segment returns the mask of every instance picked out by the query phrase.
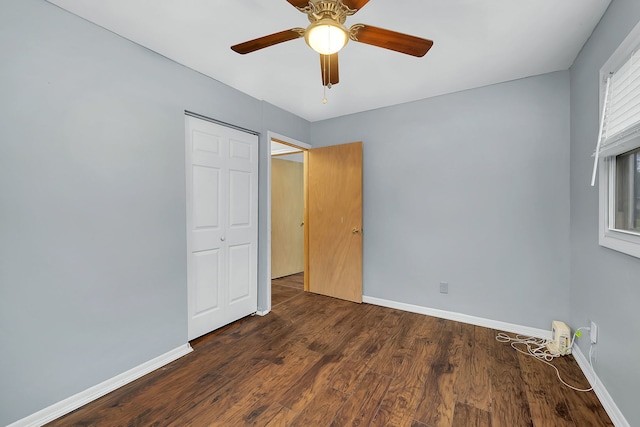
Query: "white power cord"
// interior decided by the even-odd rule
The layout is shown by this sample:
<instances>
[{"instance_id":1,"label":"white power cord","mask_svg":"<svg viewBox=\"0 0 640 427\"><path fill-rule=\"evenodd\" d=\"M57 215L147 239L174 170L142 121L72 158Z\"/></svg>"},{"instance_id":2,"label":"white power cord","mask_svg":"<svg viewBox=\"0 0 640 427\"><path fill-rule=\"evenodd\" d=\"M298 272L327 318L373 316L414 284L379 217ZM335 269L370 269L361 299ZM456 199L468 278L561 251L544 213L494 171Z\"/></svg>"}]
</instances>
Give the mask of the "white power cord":
<instances>
[{"instance_id":1,"label":"white power cord","mask_svg":"<svg viewBox=\"0 0 640 427\"><path fill-rule=\"evenodd\" d=\"M547 347L549 340L545 339L518 335L512 337L505 333L501 332L496 336L496 340L500 342L510 342L512 347L517 351L523 354L531 356L544 363L550 366L554 369L559 380L566 386L576 391L583 392L593 391L593 387L586 389L578 388L569 384L563 380L557 367L550 363L552 360L563 355L556 353L551 353ZM570 349L572 347L579 330L587 330L590 328L578 328L575 332L572 339ZM591 359L593 344L589 352L589 361L593 368ZM518 346L526 345L526 351Z\"/></svg>"}]
</instances>

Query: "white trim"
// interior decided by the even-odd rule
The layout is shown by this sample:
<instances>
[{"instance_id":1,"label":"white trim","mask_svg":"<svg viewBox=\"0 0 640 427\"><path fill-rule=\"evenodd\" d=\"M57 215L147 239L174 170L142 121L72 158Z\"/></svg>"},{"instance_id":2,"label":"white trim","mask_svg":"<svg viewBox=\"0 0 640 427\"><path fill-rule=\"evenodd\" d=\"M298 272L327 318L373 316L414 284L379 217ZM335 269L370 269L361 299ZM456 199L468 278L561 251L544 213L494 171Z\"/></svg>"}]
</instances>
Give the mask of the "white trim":
<instances>
[{"instance_id":1,"label":"white trim","mask_svg":"<svg viewBox=\"0 0 640 427\"><path fill-rule=\"evenodd\" d=\"M599 182L599 214L598 227L599 245L640 259L640 238L637 234L611 228L611 218L615 215L613 197L615 190L613 186L615 181L615 157L608 156L600 159Z\"/></svg>"},{"instance_id":2,"label":"white trim","mask_svg":"<svg viewBox=\"0 0 640 427\"><path fill-rule=\"evenodd\" d=\"M41 410L31 415L12 423L7 427L30 427L41 426L77 409L145 375L168 364L193 351L190 345L187 343L118 375Z\"/></svg>"},{"instance_id":3,"label":"white trim","mask_svg":"<svg viewBox=\"0 0 640 427\"><path fill-rule=\"evenodd\" d=\"M271 233L271 190L271 153L269 150L269 160L267 163L267 207L267 266L264 279L264 283L266 283L267 299L267 304L257 314L263 313L266 314L271 310ZM267 131L267 137L270 150L272 140L276 139L306 150L313 148L308 144L279 134L271 131Z\"/></svg>"},{"instance_id":4,"label":"white trim","mask_svg":"<svg viewBox=\"0 0 640 427\"><path fill-rule=\"evenodd\" d=\"M399 302L368 296L363 296L363 302L367 303L401 310L465 323L517 334L547 339L551 338L551 332L547 330L523 326L505 322L448 311L420 306Z\"/></svg>"},{"instance_id":5,"label":"white trim","mask_svg":"<svg viewBox=\"0 0 640 427\"><path fill-rule=\"evenodd\" d=\"M589 382L602 405L616 427L630 427L630 425L600 380L587 359L582 352L578 345L574 345L572 351L573 356Z\"/></svg>"},{"instance_id":6,"label":"white trim","mask_svg":"<svg viewBox=\"0 0 640 427\"><path fill-rule=\"evenodd\" d=\"M267 134L270 143L272 139L276 139L298 147L304 149L311 149L312 147L311 145L294 139L268 130Z\"/></svg>"},{"instance_id":7,"label":"white trim","mask_svg":"<svg viewBox=\"0 0 640 427\"><path fill-rule=\"evenodd\" d=\"M263 316L267 315L270 311L271 310L258 310L257 312L256 310L256 315Z\"/></svg>"}]
</instances>

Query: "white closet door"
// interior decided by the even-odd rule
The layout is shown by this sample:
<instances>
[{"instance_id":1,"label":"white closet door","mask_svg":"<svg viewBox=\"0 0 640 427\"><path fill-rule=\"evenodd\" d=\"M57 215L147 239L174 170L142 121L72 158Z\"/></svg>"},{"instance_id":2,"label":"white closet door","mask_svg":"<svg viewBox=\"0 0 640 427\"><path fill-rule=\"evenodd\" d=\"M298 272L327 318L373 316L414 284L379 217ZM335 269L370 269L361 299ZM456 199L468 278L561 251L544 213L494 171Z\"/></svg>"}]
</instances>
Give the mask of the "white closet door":
<instances>
[{"instance_id":1,"label":"white closet door","mask_svg":"<svg viewBox=\"0 0 640 427\"><path fill-rule=\"evenodd\" d=\"M257 214L258 186L258 137L253 135L186 115L186 158L188 297L188 340L193 339L256 311L257 307Z\"/></svg>"}]
</instances>

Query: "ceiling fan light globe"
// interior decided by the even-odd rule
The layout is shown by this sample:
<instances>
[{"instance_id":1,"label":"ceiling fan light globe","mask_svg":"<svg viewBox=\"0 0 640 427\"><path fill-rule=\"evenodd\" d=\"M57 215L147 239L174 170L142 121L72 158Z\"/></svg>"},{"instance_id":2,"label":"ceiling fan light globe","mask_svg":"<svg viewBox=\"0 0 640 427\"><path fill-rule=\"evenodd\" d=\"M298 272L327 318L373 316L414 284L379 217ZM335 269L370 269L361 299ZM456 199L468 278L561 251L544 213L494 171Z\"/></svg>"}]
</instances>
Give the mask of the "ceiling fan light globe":
<instances>
[{"instance_id":1,"label":"ceiling fan light globe","mask_svg":"<svg viewBox=\"0 0 640 427\"><path fill-rule=\"evenodd\" d=\"M305 33L305 41L312 49L321 54L326 55L330 55L339 51L345 46L348 40L347 30L336 22L330 19L323 19L309 25Z\"/></svg>"}]
</instances>

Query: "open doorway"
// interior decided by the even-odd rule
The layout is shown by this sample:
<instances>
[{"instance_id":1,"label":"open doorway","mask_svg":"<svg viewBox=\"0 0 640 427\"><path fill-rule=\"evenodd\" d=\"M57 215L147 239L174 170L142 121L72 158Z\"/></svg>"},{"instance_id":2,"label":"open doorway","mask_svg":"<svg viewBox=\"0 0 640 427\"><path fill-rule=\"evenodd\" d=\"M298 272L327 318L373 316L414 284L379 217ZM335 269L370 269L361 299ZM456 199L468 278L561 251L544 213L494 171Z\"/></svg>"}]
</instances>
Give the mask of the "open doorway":
<instances>
[{"instance_id":1,"label":"open doorway","mask_svg":"<svg viewBox=\"0 0 640 427\"><path fill-rule=\"evenodd\" d=\"M328 146L312 149L309 145L269 132L268 141L294 147L294 151L302 151L304 160L304 221L297 220L297 228L302 224L304 236L304 266L303 279L305 291L359 303L362 298L362 141ZM266 284L266 308L259 313L263 315L270 311L273 306L272 301L271 261L272 257L272 187L271 176L272 162L268 161L268 179L267 210L268 214L267 271L263 279Z\"/></svg>"},{"instance_id":2,"label":"open doorway","mask_svg":"<svg viewBox=\"0 0 640 427\"><path fill-rule=\"evenodd\" d=\"M304 183L304 152L311 147L305 143L272 133L268 133L271 146L271 160L269 166L270 191L269 196L269 232L270 242L269 286L270 309L302 292L304 288Z\"/></svg>"}]
</instances>

